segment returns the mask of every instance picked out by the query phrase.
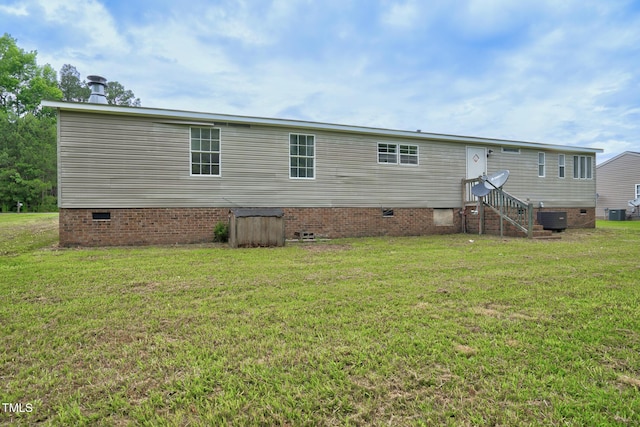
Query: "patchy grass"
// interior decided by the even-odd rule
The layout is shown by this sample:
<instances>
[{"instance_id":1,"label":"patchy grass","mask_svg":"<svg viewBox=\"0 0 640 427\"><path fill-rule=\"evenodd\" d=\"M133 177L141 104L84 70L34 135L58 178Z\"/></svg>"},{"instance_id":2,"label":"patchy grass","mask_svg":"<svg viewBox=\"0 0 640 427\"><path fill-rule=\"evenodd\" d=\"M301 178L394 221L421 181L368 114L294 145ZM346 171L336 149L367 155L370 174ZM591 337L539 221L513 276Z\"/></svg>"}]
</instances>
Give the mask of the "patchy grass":
<instances>
[{"instance_id":1,"label":"patchy grass","mask_svg":"<svg viewBox=\"0 0 640 427\"><path fill-rule=\"evenodd\" d=\"M20 214L10 213L0 213L0 256L13 255L26 252L51 245L57 241L58 235L58 213L42 214L38 214L24 213Z\"/></svg>"},{"instance_id":2,"label":"patchy grass","mask_svg":"<svg viewBox=\"0 0 640 427\"><path fill-rule=\"evenodd\" d=\"M640 257L640 230L631 226L566 231L559 242L463 235L399 238L344 239L325 244L294 244L278 249L229 249L220 246L75 249L57 250L47 233L39 233L42 221L6 221L0 216L0 234L24 243L6 244L20 249L0 256L0 340L0 401L32 405L32 411L16 414L0 409L0 422L53 425L543 425L638 425L640 421ZM32 242L23 235L32 225L36 231Z\"/></svg>"}]
</instances>

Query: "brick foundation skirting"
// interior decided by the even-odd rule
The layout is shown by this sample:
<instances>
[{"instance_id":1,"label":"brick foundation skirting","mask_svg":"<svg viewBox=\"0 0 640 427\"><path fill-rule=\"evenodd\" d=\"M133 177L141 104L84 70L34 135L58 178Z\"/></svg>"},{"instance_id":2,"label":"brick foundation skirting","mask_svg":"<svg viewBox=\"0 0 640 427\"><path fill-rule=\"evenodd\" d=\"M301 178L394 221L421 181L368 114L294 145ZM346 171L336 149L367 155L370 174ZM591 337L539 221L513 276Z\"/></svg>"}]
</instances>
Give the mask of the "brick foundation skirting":
<instances>
[{"instance_id":1,"label":"brick foundation skirting","mask_svg":"<svg viewBox=\"0 0 640 427\"><path fill-rule=\"evenodd\" d=\"M182 244L212 242L213 230L218 221L229 221L229 208L138 208L116 209L64 209L60 210L60 246L108 246ZM335 238L377 236L403 236L449 234L462 232L462 223L459 209L404 208L396 209L383 215L382 209L376 208L284 208L286 238L293 239L297 232L313 233L315 237ZM567 211L567 228L595 228L595 208L560 208L548 209L544 211ZM496 214L486 208L485 229L486 234L499 234L499 221ZM472 207L466 207L466 233L478 233L479 216L471 213ZM523 236L524 234L505 222L505 235Z\"/></svg>"},{"instance_id":2,"label":"brick foundation skirting","mask_svg":"<svg viewBox=\"0 0 640 427\"><path fill-rule=\"evenodd\" d=\"M229 221L229 208L137 208L115 209L70 209L60 208L60 246L111 246L200 243L213 241L213 227L220 221ZM379 208L284 208L286 237L292 239L296 232L313 233L315 237L334 238L376 236L403 236L457 233L461 231L461 221L458 209L403 208L385 212Z\"/></svg>"},{"instance_id":3,"label":"brick foundation skirting","mask_svg":"<svg viewBox=\"0 0 640 427\"><path fill-rule=\"evenodd\" d=\"M595 228L595 208L536 208L534 211L534 221L536 220L538 211L561 211L567 213L567 228ZM495 235L500 233L499 216L489 208L485 208L485 221L484 223L485 233ZM473 215L472 210L476 209L475 205L466 207L466 232L478 234L479 230L479 223L480 219L478 214ZM504 235L520 237L526 234L517 229L506 221L503 222L504 230Z\"/></svg>"}]
</instances>

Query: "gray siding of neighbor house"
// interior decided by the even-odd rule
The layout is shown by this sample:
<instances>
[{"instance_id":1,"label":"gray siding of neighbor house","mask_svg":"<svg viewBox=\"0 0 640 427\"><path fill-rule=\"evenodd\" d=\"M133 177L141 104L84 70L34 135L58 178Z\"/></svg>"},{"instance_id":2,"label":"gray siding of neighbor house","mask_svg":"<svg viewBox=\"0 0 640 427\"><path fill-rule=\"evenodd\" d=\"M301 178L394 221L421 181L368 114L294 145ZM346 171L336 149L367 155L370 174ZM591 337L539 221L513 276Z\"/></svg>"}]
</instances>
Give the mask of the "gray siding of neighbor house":
<instances>
[{"instance_id":1,"label":"gray siding of neighbor house","mask_svg":"<svg viewBox=\"0 0 640 427\"><path fill-rule=\"evenodd\" d=\"M601 217L605 217L605 209L626 209L629 214L631 209L627 201L635 199L635 186L640 183L640 153L630 152L626 152L598 166L597 169L598 175L596 191L598 195L596 211L596 216Z\"/></svg>"},{"instance_id":2,"label":"gray siding of neighbor house","mask_svg":"<svg viewBox=\"0 0 640 427\"><path fill-rule=\"evenodd\" d=\"M414 138L257 124L241 126L232 124L215 126L221 130L221 177L190 176L189 124L158 118L59 110L59 204L61 208L194 207L377 207L452 208L461 205L461 182L466 172L466 143L426 139L418 134ZM512 172L505 189L521 199L530 199L535 203L542 201L549 207L595 207L595 178L590 180L573 180L572 159L576 152L566 153L566 178L558 179L557 152L546 151L546 178L538 178L538 150L522 148L519 154L501 153L500 146L478 145L494 150L487 162L489 172L507 168ZM315 179L289 179L289 133L315 134ZM419 162L418 166L377 164L377 143L400 143L418 146ZM595 159L594 153L584 153Z\"/></svg>"}]
</instances>

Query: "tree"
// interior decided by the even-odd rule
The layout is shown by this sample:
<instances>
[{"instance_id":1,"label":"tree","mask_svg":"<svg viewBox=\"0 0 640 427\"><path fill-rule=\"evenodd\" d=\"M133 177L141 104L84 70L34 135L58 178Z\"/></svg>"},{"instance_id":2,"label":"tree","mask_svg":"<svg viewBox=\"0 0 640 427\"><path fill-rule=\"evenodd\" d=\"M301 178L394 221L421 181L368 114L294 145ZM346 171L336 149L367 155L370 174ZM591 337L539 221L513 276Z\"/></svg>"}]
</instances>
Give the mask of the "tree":
<instances>
[{"instance_id":1,"label":"tree","mask_svg":"<svg viewBox=\"0 0 640 427\"><path fill-rule=\"evenodd\" d=\"M0 108L8 115L18 117L27 113L38 113L41 99L60 99L62 94L58 86L56 74L50 65L39 67L36 62L37 51L27 52L17 46L17 41L5 33L0 39Z\"/></svg>"},{"instance_id":2,"label":"tree","mask_svg":"<svg viewBox=\"0 0 640 427\"><path fill-rule=\"evenodd\" d=\"M60 88L62 92L62 100L67 101L82 102L86 102L90 96L91 92L85 81L80 79L80 74L77 70L76 67L69 64L64 64L60 71Z\"/></svg>"},{"instance_id":3,"label":"tree","mask_svg":"<svg viewBox=\"0 0 640 427\"><path fill-rule=\"evenodd\" d=\"M83 102L87 102L91 93L86 81L80 79L80 74L75 67L69 64L65 64L60 71L60 88L62 92L62 99L66 101ZM135 97L135 95L131 90L127 90L122 84L117 81L109 81L106 87L105 94L108 104L139 107L141 104L140 99Z\"/></svg>"},{"instance_id":4,"label":"tree","mask_svg":"<svg viewBox=\"0 0 640 427\"><path fill-rule=\"evenodd\" d=\"M125 90L124 86L116 81L111 81L107 83L106 91L105 95L109 104L118 105L131 106L136 107L140 107L141 105L140 99L135 97L134 93L130 90Z\"/></svg>"},{"instance_id":5,"label":"tree","mask_svg":"<svg viewBox=\"0 0 640 427\"><path fill-rule=\"evenodd\" d=\"M26 208L32 210L55 210L56 162L56 121L52 112L43 110L40 106L42 99L61 99L62 93L58 87L56 73L50 65L38 66L36 61L37 51L27 52L17 46L17 41L6 33L0 39L0 207L3 211L14 210L18 202L24 203Z\"/></svg>"},{"instance_id":6,"label":"tree","mask_svg":"<svg viewBox=\"0 0 640 427\"><path fill-rule=\"evenodd\" d=\"M25 208L34 211L48 211L55 210L56 206L55 194L56 190L56 126L54 117L39 116L29 113L14 121L4 120L0 121L0 139L3 143L0 152L0 207L2 211L15 210L17 203L21 202L25 204Z\"/></svg>"}]
</instances>

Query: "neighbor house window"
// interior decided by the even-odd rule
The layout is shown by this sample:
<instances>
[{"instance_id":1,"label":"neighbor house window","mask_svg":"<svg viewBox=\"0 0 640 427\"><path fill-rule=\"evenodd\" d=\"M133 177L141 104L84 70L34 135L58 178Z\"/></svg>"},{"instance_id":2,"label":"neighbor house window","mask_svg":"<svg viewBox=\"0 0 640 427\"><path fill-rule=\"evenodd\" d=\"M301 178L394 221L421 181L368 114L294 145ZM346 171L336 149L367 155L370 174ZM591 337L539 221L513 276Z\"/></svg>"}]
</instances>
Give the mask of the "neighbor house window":
<instances>
[{"instance_id":1,"label":"neighbor house window","mask_svg":"<svg viewBox=\"0 0 640 427\"><path fill-rule=\"evenodd\" d=\"M545 175L545 153L538 153L538 176L540 177L544 177Z\"/></svg>"},{"instance_id":2,"label":"neighbor house window","mask_svg":"<svg viewBox=\"0 0 640 427\"><path fill-rule=\"evenodd\" d=\"M565 178L565 155L563 154L559 154L558 157L558 177L561 178Z\"/></svg>"},{"instance_id":3,"label":"neighbor house window","mask_svg":"<svg viewBox=\"0 0 640 427\"><path fill-rule=\"evenodd\" d=\"M315 178L315 135L294 134L290 134L290 178L311 179Z\"/></svg>"},{"instance_id":4,"label":"neighbor house window","mask_svg":"<svg viewBox=\"0 0 640 427\"><path fill-rule=\"evenodd\" d=\"M220 129L192 127L190 130L191 175L210 176L220 176Z\"/></svg>"},{"instance_id":5,"label":"neighbor house window","mask_svg":"<svg viewBox=\"0 0 640 427\"><path fill-rule=\"evenodd\" d=\"M592 179L593 175L592 166L592 156L573 156L573 175L574 179Z\"/></svg>"},{"instance_id":6,"label":"neighbor house window","mask_svg":"<svg viewBox=\"0 0 640 427\"><path fill-rule=\"evenodd\" d=\"M634 198L640 198L640 184L636 184L635 187L635 191L636 197Z\"/></svg>"},{"instance_id":7,"label":"neighbor house window","mask_svg":"<svg viewBox=\"0 0 640 427\"><path fill-rule=\"evenodd\" d=\"M418 165L418 145L394 144L378 143L378 163L385 164Z\"/></svg>"}]
</instances>

